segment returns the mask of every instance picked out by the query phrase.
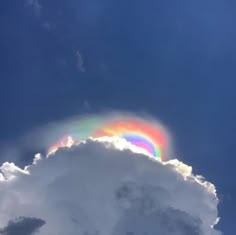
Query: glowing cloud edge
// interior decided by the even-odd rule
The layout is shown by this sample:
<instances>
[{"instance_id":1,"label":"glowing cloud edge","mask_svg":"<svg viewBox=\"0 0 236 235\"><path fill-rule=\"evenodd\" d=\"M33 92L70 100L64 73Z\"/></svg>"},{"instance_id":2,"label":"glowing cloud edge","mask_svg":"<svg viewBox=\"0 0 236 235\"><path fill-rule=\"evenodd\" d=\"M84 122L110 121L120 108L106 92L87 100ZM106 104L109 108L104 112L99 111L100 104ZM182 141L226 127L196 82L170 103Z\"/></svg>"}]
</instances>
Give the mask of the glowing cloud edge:
<instances>
[{"instance_id":1,"label":"glowing cloud edge","mask_svg":"<svg viewBox=\"0 0 236 235\"><path fill-rule=\"evenodd\" d=\"M97 115L92 115L80 118L73 119L61 125L62 128L58 137L53 140L54 144L51 144L48 148L47 154L49 155L58 150L58 148L67 147L73 145L90 137L94 137L94 138L107 136L111 137L115 136L126 139L129 142L148 151L154 158L158 158L162 161L170 160L172 142L169 134L166 128L159 122L151 118L145 118L136 116L131 114L113 113L107 113L109 114Z\"/></svg>"}]
</instances>

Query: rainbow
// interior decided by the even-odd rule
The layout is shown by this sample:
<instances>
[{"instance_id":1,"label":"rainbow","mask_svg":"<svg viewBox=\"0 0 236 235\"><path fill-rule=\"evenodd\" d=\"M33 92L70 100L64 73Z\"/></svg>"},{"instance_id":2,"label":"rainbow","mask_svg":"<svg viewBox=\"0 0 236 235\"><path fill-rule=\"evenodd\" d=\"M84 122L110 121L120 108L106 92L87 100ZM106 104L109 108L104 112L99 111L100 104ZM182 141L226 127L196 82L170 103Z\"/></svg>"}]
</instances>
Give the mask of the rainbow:
<instances>
[{"instance_id":1,"label":"rainbow","mask_svg":"<svg viewBox=\"0 0 236 235\"><path fill-rule=\"evenodd\" d=\"M129 142L136 146L144 149L148 152L153 156L162 160L163 160L164 156L164 151L166 143L166 138L163 132L160 128L152 124L146 123L148 122L137 118L124 118L120 120L113 120L109 122L96 133L95 134L96 137L105 136L117 136L125 139Z\"/></svg>"},{"instance_id":2,"label":"rainbow","mask_svg":"<svg viewBox=\"0 0 236 235\"><path fill-rule=\"evenodd\" d=\"M122 138L134 145L145 150L152 156L162 161L166 159L168 144L166 133L161 125L159 125L153 122L149 122L143 119L134 117L124 117L120 116L116 117L114 115L108 116L101 117L95 116L78 121L66 126L64 133L65 133L64 137L49 147L48 154L54 153L60 148L66 147L70 147L75 144L89 137L93 137L96 138L106 136L110 137L115 136Z\"/></svg>"}]
</instances>

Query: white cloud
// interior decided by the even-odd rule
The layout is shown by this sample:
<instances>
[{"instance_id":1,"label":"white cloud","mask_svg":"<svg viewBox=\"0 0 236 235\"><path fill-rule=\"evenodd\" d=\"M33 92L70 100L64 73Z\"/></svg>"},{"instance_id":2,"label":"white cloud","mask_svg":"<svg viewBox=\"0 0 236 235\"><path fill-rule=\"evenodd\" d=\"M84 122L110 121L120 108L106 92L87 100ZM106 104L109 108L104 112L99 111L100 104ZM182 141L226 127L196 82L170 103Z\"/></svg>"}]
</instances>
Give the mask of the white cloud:
<instances>
[{"instance_id":1,"label":"white cloud","mask_svg":"<svg viewBox=\"0 0 236 235\"><path fill-rule=\"evenodd\" d=\"M49 158L37 154L33 164L22 170L10 162L2 165L1 170L3 174L0 178L0 228L6 228L10 222L19 217L40 219L46 223L39 230L39 235L99 235L149 235L153 234L170 235L220 235L220 232L211 227L218 218L217 209L218 201L214 185L206 181L201 177L192 175L192 168L177 160L173 160L163 163L141 153L139 149L120 139L114 138L100 138L95 140L90 139L70 148L61 149Z\"/></svg>"}]
</instances>

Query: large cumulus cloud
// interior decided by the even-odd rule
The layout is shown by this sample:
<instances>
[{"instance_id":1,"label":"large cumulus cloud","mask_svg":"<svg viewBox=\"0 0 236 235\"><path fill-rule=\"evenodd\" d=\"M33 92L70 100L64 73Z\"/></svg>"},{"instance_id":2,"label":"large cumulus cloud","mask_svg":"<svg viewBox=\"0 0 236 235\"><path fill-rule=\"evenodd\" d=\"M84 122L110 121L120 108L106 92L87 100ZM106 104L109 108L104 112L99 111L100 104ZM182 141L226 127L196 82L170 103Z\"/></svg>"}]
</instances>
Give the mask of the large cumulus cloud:
<instances>
[{"instance_id":1,"label":"large cumulus cloud","mask_svg":"<svg viewBox=\"0 0 236 235\"><path fill-rule=\"evenodd\" d=\"M100 138L95 140L90 139L76 146L58 150L54 155L47 157L37 154L32 165L22 169L11 163L4 163L1 168L0 183L0 225L2 229L7 228L10 222L19 217L30 218L39 218L42 223L38 231L39 235L99 235L148 235L152 234L171 235L218 235L222 233L212 228L218 217L217 210L218 201L214 186L199 176L194 176L190 167L176 160L172 160L162 163L141 153L138 149L123 140L116 138Z\"/></svg>"}]
</instances>

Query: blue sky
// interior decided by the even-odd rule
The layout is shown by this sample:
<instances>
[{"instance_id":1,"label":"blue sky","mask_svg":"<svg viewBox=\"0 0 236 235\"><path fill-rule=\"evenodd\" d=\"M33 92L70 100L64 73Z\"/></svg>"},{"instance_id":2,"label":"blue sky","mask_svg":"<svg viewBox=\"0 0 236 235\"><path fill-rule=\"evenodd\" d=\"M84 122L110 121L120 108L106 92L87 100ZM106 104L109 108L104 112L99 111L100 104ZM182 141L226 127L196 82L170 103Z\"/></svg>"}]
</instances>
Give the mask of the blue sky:
<instances>
[{"instance_id":1,"label":"blue sky","mask_svg":"<svg viewBox=\"0 0 236 235\"><path fill-rule=\"evenodd\" d=\"M145 112L163 121L173 134L176 155L194 168L194 172L203 175L216 185L221 202L220 211L221 221L218 227L230 235L234 232L235 204L233 200L236 195L234 177L236 126L235 94L236 78L236 13L235 15L236 3L232 1L209 0L205 1L176 1L172 0L128 1L122 0L80 1L44 0L33 1L3 0L0 9L1 46L0 61L0 105L1 109L0 124L0 145L14 142L35 127L78 114L108 110L124 110L134 112ZM21 157L18 162L28 162L30 157ZM11 156L1 156L0 161L11 160Z\"/></svg>"}]
</instances>

